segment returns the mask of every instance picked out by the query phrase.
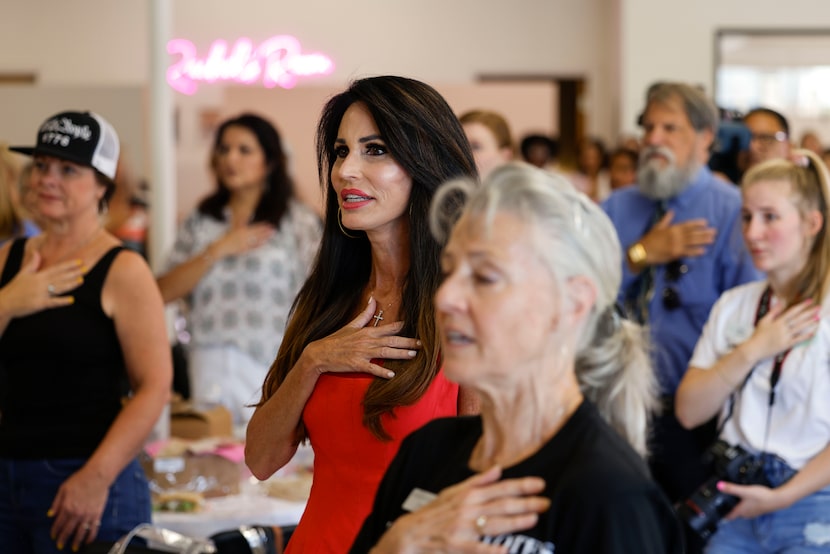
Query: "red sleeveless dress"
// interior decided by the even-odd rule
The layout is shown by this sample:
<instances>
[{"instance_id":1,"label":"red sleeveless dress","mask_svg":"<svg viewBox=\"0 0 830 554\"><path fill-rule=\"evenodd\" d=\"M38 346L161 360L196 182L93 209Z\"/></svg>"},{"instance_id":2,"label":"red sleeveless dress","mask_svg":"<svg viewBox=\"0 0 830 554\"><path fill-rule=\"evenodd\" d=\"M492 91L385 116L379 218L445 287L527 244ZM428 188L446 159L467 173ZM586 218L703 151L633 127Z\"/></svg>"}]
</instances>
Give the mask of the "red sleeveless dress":
<instances>
[{"instance_id":1,"label":"red sleeveless dress","mask_svg":"<svg viewBox=\"0 0 830 554\"><path fill-rule=\"evenodd\" d=\"M304 410L303 419L314 451L313 484L305 512L286 549L286 554L321 553L341 554L347 552L371 508L378 485L389 464L396 453L403 438L432 419L457 415L458 386L445 378L440 370L426 392L415 404L394 409L394 417L389 414L382 416L383 427L392 438L389 442L377 439L362 423L362 402L369 385L375 377L363 373L321 375Z\"/></svg>"}]
</instances>

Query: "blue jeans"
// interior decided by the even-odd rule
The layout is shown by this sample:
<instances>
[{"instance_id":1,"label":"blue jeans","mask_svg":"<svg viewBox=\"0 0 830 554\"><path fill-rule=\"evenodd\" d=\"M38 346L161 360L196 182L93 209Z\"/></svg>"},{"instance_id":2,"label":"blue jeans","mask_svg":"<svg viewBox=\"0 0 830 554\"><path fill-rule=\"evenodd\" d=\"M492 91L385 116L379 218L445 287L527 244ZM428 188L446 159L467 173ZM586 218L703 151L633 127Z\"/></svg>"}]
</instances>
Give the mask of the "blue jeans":
<instances>
[{"instance_id":1,"label":"blue jeans","mask_svg":"<svg viewBox=\"0 0 830 554\"><path fill-rule=\"evenodd\" d=\"M54 518L49 518L46 514L57 493L59 486L85 463L86 459L55 459L21 460L0 459L0 552L19 554L50 554L71 552L71 545L64 545L64 551L60 551L49 535ZM151 522L151 507L149 487L144 471L137 460L132 460L111 485L96 541L117 541L138 524Z\"/></svg>"},{"instance_id":2,"label":"blue jeans","mask_svg":"<svg viewBox=\"0 0 830 554\"><path fill-rule=\"evenodd\" d=\"M741 518L720 523L717 531L711 538L705 550L706 554L739 554L750 553L801 554L830 553L830 486L804 498L787 508L751 519ZM789 480L796 472L779 458L765 458L764 469L771 486L777 487Z\"/></svg>"}]
</instances>

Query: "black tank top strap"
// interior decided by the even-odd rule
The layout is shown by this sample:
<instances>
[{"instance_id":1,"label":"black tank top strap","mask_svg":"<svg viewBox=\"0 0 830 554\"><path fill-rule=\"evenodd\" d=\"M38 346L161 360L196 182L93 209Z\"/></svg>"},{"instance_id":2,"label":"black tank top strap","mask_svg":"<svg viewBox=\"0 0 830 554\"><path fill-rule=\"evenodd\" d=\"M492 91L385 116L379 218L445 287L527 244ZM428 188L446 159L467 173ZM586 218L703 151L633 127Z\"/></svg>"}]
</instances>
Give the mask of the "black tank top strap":
<instances>
[{"instance_id":1,"label":"black tank top strap","mask_svg":"<svg viewBox=\"0 0 830 554\"><path fill-rule=\"evenodd\" d=\"M100 272L105 276L108 274L109 269L118 253L126 249L123 245L117 245L119 246L114 246L102 256L89 273Z\"/></svg>"},{"instance_id":2,"label":"black tank top strap","mask_svg":"<svg viewBox=\"0 0 830 554\"><path fill-rule=\"evenodd\" d=\"M0 287L5 286L18 272L22 264L27 238L18 238L13 240L7 258L0 280Z\"/></svg>"},{"instance_id":3,"label":"black tank top strap","mask_svg":"<svg viewBox=\"0 0 830 554\"><path fill-rule=\"evenodd\" d=\"M92 268L84 276L84 285L75 290L74 294L78 296L87 294L94 295L89 297L97 302L100 306L100 294L105 280L108 274L110 268L116 257L121 251L126 249L122 246L114 246L104 254Z\"/></svg>"}]
</instances>

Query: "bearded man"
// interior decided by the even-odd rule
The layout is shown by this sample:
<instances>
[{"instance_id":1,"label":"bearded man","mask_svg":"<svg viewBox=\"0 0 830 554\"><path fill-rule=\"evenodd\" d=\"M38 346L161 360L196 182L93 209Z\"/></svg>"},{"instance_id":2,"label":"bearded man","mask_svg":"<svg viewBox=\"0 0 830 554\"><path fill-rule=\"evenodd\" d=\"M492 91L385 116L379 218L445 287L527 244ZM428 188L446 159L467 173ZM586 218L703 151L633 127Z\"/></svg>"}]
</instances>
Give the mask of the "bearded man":
<instances>
[{"instance_id":1,"label":"bearded man","mask_svg":"<svg viewBox=\"0 0 830 554\"><path fill-rule=\"evenodd\" d=\"M659 83L649 90L647 104L640 121L644 130L637 184L617 190L603 203L603 207L614 223L625 252L620 301L632 317L647 326L651 338L655 365L662 398L662 412L653 422L650 465L653 475L673 502L684 500L709 477L700 457L713 438L711 428L688 431L682 428L674 417L674 395L713 303L728 289L759 278L741 237L741 200L738 188L714 176L706 165L718 123L718 112L713 102L698 88L680 83Z\"/></svg>"}]
</instances>

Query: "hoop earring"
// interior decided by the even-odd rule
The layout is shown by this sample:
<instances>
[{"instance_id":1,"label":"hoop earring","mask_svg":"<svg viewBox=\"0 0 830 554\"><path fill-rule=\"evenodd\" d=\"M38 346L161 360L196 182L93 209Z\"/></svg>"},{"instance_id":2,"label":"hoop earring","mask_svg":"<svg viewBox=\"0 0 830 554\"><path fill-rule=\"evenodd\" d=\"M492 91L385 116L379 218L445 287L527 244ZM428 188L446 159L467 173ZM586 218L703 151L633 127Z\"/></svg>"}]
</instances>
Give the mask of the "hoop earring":
<instances>
[{"instance_id":1,"label":"hoop earring","mask_svg":"<svg viewBox=\"0 0 830 554\"><path fill-rule=\"evenodd\" d=\"M346 230L342 224L342 207L339 206L338 209L337 219L338 225L342 234L349 238L355 239L359 236L349 234Z\"/></svg>"}]
</instances>

